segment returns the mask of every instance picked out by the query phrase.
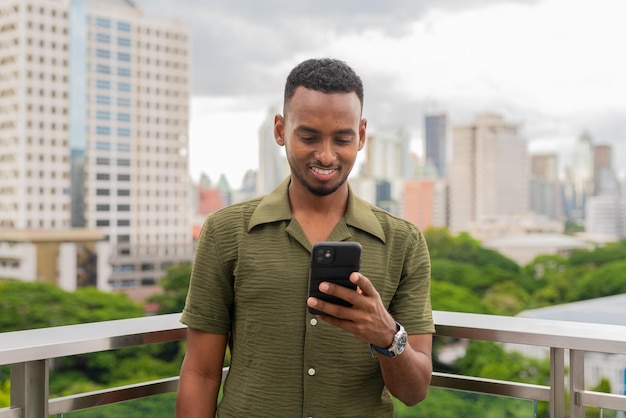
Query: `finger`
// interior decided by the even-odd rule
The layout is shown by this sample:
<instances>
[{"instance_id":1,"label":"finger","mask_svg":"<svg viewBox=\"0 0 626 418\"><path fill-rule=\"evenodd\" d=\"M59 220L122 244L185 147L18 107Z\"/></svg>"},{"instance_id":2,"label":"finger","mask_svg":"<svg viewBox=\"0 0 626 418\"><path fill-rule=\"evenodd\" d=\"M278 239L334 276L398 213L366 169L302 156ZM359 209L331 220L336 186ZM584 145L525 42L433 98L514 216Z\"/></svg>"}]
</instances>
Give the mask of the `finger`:
<instances>
[{"instance_id":1,"label":"finger","mask_svg":"<svg viewBox=\"0 0 626 418\"><path fill-rule=\"evenodd\" d=\"M344 300L349 303L354 304L360 294L359 288L355 289L349 288L344 286L329 282L322 282L319 286L319 290L323 293L337 297Z\"/></svg>"},{"instance_id":2,"label":"finger","mask_svg":"<svg viewBox=\"0 0 626 418\"><path fill-rule=\"evenodd\" d=\"M360 294L368 296L377 294L377 292L371 281L367 277L362 274L358 272L355 272L350 275L350 281L355 284L356 284L358 289L360 289Z\"/></svg>"},{"instance_id":3,"label":"finger","mask_svg":"<svg viewBox=\"0 0 626 418\"><path fill-rule=\"evenodd\" d=\"M326 314L319 317L324 319L328 316L344 319L348 319L350 312L349 308L339 305L324 301L320 299L312 297L307 298L307 305L312 308L322 312Z\"/></svg>"}]
</instances>

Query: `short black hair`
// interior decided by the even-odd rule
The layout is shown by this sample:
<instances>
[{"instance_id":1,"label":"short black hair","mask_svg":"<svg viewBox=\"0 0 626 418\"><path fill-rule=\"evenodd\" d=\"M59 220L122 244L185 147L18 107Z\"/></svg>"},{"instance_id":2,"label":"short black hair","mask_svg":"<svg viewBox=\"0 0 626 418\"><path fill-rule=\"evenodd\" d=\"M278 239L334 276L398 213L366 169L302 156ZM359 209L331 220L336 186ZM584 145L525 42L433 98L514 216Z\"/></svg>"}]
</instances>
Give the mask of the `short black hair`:
<instances>
[{"instance_id":1,"label":"short black hair","mask_svg":"<svg viewBox=\"0 0 626 418\"><path fill-rule=\"evenodd\" d=\"M354 70L343 61L337 59L325 58L318 59L309 59L302 62L293 69L288 76L286 81L284 95L284 112L287 105L293 96L297 87L301 86L309 89L326 93L348 93L355 92L357 95L361 104L361 109L363 106L363 86L361 78L354 71Z\"/></svg>"}]
</instances>

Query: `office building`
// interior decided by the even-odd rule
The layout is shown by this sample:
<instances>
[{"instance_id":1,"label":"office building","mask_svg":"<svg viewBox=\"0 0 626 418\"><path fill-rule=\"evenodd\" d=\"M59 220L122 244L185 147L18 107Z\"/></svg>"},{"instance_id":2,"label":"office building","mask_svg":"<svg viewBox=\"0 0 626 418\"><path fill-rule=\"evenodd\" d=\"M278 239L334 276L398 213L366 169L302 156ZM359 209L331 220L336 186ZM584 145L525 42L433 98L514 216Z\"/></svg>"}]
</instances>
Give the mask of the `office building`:
<instances>
[{"instance_id":1,"label":"office building","mask_svg":"<svg viewBox=\"0 0 626 418\"><path fill-rule=\"evenodd\" d=\"M271 108L268 113L259 130L259 168L256 175L256 195L264 195L268 194L282 182L289 173L289 167L284 152L284 148L277 145L274 135L274 116L281 111L276 108Z\"/></svg>"},{"instance_id":2,"label":"office building","mask_svg":"<svg viewBox=\"0 0 626 418\"><path fill-rule=\"evenodd\" d=\"M190 260L193 250L190 220L189 179L187 158L189 114L189 30L180 22L149 21L131 1L3 0L0 4L0 221L1 228L20 230L95 229L104 232L104 241L110 245L110 274L97 279L100 287L119 288L154 283L163 276L167 265Z\"/></svg>"},{"instance_id":3,"label":"office building","mask_svg":"<svg viewBox=\"0 0 626 418\"><path fill-rule=\"evenodd\" d=\"M592 195L594 183L594 161L593 140L590 134L585 130L578 138L575 143L573 155L572 180L573 188L573 207L569 217L573 220L582 223L585 218L585 206L587 198Z\"/></svg>"},{"instance_id":4,"label":"office building","mask_svg":"<svg viewBox=\"0 0 626 418\"><path fill-rule=\"evenodd\" d=\"M438 176L445 179L447 175L447 118L445 114L438 114L436 115L427 115L424 119L424 133L425 155L427 163L435 167Z\"/></svg>"},{"instance_id":5,"label":"office building","mask_svg":"<svg viewBox=\"0 0 626 418\"><path fill-rule=\"evenodd\" d=\"M531 156L530 185L530 208L533 212L544 215L555 220L563 220L563 207L561 186L558 176L558 158L557 154L537 154Z\"/></svg>"},{"instance_id":6,"label":"office building","mask_svg":"<svg viewBox=\"0 0 626 418\"><path fill-rule=\"evenodd\" d=\"M466 231L471 222L495 216L528 211L529 205L529 181L526 142L520 135L518 125L505 121L500 115L481 114L476 117L475 123L453 126L453 153L449 173L450 209L450 229L455 232Z\"/></svg>"}]
</instances>

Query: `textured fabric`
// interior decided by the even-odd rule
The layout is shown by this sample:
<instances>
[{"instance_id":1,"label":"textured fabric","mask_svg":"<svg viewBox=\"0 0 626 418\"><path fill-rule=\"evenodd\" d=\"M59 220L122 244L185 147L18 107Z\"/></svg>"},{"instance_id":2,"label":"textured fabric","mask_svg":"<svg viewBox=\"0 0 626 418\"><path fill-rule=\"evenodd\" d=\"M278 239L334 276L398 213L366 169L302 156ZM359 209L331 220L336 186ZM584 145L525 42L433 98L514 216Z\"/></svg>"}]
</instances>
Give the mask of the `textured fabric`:
<instances>
[{"instance_id":1,"label":"textured fabric","mask_svg":"<svg viewBox=\"0 0 626 418\"><path fill-rule=\"evenodd\" d=\"M213 333L232 333L229 342L231 349L231 367L225 383L223 399L218 408L218 417L393 417L393 408L390 396L384 387L378 360L371 356L367 345L345 331L327 324L308 313L306 306L311 245L290 211L287 179L268 196L225 208L208 217L204 223L196 254L188 297L181 321L190 327ZM416 226L393 216L360 199L350 190L346 214L331 233L329 241L357 240L363 246L361 272L372 281L392 315L411 334L434 333L430 301L430 260L425 240Z\"/></svg>"}]
</instances>

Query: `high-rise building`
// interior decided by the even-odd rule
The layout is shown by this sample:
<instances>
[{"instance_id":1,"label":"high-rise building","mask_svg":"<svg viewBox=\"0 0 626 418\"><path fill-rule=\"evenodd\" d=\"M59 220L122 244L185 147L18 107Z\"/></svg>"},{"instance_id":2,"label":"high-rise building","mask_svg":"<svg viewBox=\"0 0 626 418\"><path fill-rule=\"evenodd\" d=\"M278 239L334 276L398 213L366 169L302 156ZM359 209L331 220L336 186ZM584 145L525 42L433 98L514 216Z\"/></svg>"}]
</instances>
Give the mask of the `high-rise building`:
<instances>
[{"instance_id":1,"label":"high-rise building","mask_svg":"<svg viewBox=\"0 0 626 418\"><path fill-rule=\"evenodd\" d=\"M275 141L274 132L274 116L279 112L277 108L272 108L269 111L259 130L259 168L256 177L256 195L264 195L269 193L282 182L289 172L289 171L283 148L279 147Z\"/></svg>"},{"instance_id":2,"label":"high-rise building","mask_svg":"<svg viewBox=\"0 0 626 418\"><path fill-rule=\"evenodd\" d=\"M612 165L612 147L609 145L603 144L605 145L595 145L593 148L593 179L594 183L593 188L593 195L596 196L608 194L617 194L620 187L617 177Z\"/></svg>"},{"instance_id":3,"label":"high-rise building","mask_svg":"<svg viewBox=\"0 0 626 418\"><path fill-rule=\"evenodd\" d=\"M189 32L181 22L162 22L150 20L129 1L33 0L0 0L0 218L2 228L46 230L81 228L102 230L111 248L111 276L98 278L99 287L129 287L153 283L162 277L167 266L180 261L190 261L193 251L190 220L189 179L187 158L189 115Z\"/></svg>"},{"instance_id":4,"label":"high-rise building","mask_svg":"<svg viewBox=\"0 0 626 418\"><path fill-rule=\"evenodd\" d=\"M561 186L558 176L558 158L557 154L536 154L531 156L530 185L530 208L533 212L544 215L555 220L561 220L563 217L563 206L561 196Z\"/></svg>"},{"instance_id":5,"label":"high-rise building","mask_svg":"<svg viewBox=\"0 0 626 418\"><path fill-rule=\"evenodd\" d=\"M471 222L476 222L489 217L527 211L529 207L529 181L526 142L520 135L518 125L506 122L500 115L482 114L477 116L473 124L453 126L453 153L449 173L450 211L450 229L454 231L465 231Z\"/></svg>"},{"instance_id":6,"label":"high-rise building","mask_svg":"<svg viewBox=\"0 0 626 418\"><path fill-rule=\"evenodd\" d=\"M593 140L590 134L585 130L578 138L574 147L572 172L573 190L573 210L569 216L570 219L581 222L585 219L585 206L587 198L592 195L593 191L594 178L593 149Z\"/></svg>"},{"instance_id":7,"label":"high-rise building","mask_svg":"<svg viewBox=\"0 0 626 418\"><path fill-rule=\"evenodd\" d=\"M434 178L408 179L404 185L404 189L403 210L402 217L407 220L417 225L420 229L424 230L430 227L442 227L447 226L447 184L445 180Z\"/></svg>"},{"instance_id":8,"label":"high-rise building","mask_svg":"<svg viewBox=\"0 0 626 418\"><path fill-rule=\"evenodd\" d=\"M445 178L447 175L447 118L445 114L439 114L437 115L426 115L424 121L424 133L425 155L427 163L431 164L436 168L438 177Z\"/></svg>"}]
</instances>

